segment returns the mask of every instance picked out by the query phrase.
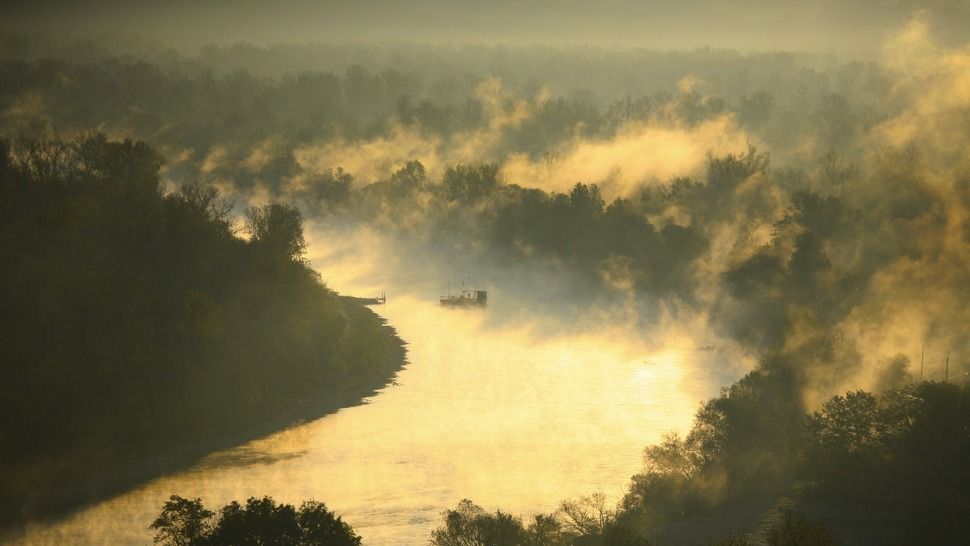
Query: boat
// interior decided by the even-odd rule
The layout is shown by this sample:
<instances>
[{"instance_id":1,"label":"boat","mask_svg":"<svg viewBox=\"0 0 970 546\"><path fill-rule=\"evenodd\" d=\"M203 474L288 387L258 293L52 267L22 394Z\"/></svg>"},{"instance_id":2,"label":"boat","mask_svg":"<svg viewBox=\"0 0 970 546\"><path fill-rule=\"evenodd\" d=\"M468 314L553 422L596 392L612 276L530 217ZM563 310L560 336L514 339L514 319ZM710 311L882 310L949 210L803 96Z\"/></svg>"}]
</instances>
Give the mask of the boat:
<instances>
[{"instance_id":1,"label":"boat","mask_svg":"<svg viewBox=\"0 0 970 546\"><path fill-rule=\"evenodd\" d=\"M485 306L487 301L487 291L483 290L462 290L460 294L454 295L441 296L440 301L441 305L459 307Z\"/></svg>"}]
</instances>

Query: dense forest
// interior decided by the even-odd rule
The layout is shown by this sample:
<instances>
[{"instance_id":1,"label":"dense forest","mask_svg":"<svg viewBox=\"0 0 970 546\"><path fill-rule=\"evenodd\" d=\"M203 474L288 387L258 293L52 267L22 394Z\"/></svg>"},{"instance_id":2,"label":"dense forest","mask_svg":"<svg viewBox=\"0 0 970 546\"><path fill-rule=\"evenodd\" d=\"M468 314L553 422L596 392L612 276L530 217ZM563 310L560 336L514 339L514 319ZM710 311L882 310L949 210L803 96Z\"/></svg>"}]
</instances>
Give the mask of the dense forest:
<instances>
[{"instance_id":1,"label":"dense forest","mask_svg":"<svg viewBox=\"0 0 970 546\"><path fill-rule=\"evenodd\" d=\"M0 271L3 311L11 319L0 335L3 380L0 390L0 455L3 523L45 514L96 497L240 439L346 405L388 381L401 360L401 345L374 313L329 291L302 258L305 248L300 211L276 202L249 210L246 241L228 213L232 206L211 187L191 184L165 196L159 190L160 155L143 142L112 141L96 133L73 141L0 143L0 245L4 259Z\"/></svg>"}]
</instances>

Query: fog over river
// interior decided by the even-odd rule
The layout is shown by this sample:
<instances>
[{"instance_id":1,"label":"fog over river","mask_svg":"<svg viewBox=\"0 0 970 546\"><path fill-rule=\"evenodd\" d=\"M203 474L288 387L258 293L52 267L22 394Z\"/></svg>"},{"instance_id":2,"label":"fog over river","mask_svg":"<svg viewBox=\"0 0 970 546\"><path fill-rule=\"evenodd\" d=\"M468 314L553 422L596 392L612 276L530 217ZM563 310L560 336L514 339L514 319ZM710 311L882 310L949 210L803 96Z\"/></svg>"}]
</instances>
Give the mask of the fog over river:
<instances>
[{"instance_id":1,"label":"fog over river","mask_svg":"<svg viewBox=\"0 0 970 546\"><path fill-rule=\"evenodd\" d=\"M697 338L683 333L689 329L664 326L667 331L644 334L642 322L624 319L630 312L621 310L609 323L563 317L521 295L529 291L528 283L512 288L513 271L504 276L490 271L488 308L445 309L436 298L448 288L441 269L405 267L392 257L378 259L388 248L354 242L353 248L313 242L310 257L331 288L345 294L372 296L386 289L388 304L374 307L407 343L408 363L393 383L365 403L208 457L190 469L151 482L50 525L33 524L21 544L149 544L153 533L147 528L170 494L202 498L208 507L266 494L294 505L310 498L322 501L346 519L369 545L425 544L442 511L466 497L491 510L498 506L522 516L555 510L560 501L601 491L612 501L620 498L631 476L642 467L642 449L668 431L686 431L698 404L745 371L746 363L723 343L693 329ZM311 240L321 241L319 230Z\"/></svg>"}]
</instances>

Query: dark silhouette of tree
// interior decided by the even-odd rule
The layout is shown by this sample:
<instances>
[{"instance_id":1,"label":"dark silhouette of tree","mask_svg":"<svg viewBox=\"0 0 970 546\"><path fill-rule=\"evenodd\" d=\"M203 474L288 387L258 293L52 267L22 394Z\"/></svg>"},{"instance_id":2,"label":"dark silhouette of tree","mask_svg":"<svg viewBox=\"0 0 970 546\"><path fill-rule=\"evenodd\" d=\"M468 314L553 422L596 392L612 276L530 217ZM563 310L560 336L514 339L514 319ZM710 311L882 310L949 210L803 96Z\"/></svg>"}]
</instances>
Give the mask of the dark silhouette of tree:
<instances>
[{"instance_id":1,"label":"dark silhouette of tree","mask_svg":"<svg viewBox=\"0 0 970 546\"><path fill-rule=\"evenodd\" d=\"M249 498L244 507L234 500L220 510L220 517L207 541L218 544L246 546L298 544L301 536L301 530L298 522L296 509L291 505L283 504L277 505L271 498L265 497L261 499Z\"/></svg>"},{"instance_id":2,"label":"dark silhouette of tree","mask_svg":"<svg viewBox=\"0 0 970 546\"><path fill-rule=\"evenodd\" d=\"M489 513L466 499L461 501L454 510L447 510L442 514L443 524L432 531L429 543L433 546L535 546L541 545L556 546L569 544L573 534L565 530L561 522L554 516L537 515L526 529L521 520L501 511Z\"/></svg>"},{"instance_id":3,"label":"dark silhouette of tree","mask_svg":"<svg viewBox=\"0 0 970 546\"><path fill-rule=\"evenodd\" d=\"M495 164L482 164L477 166L465 165L457 165L448 169L443 176L442 184L445 195L448 199L465 202L475 202L487 196L500 185L499 176L499 166Z\"/></svg>"},{"instance_id":4,"label":"dark silhouette of tree","mask_svg":"<svg viewBox=\"0 0 970 546\"><path fill-rule=\"evenodd\" d=\"M182 186L175 195L175 198L187 207L191 216L202 219L211 225L222 233L233 233L231 213L233 206L232 201L220 197L218 190L210 186L195 183Z\"/></svg>"},{"instance_id":5,"label":"dark silhouette of tree","mask_svg":"<svg viewBox=\"0 0 970 546\"><path fill-rule=\"evenodd\" d=\"M214 513L204 508L199 498L192 501L174 495L165 504L161 514L150 527L157 531L154 543L169 546L360 546L361 539L350 526L319 502L307 501L298 509L288 504L278 504L269 497L247 499L245 507L234 501L223 507L216 518Z\"/></svg>"},{"instance_id":6,"label":"dark silhouette of tree","mask_svg":"<svg viewBox=\"0 0 970 546\"><path fill-rule=\"evenodd\" d=\"M571 544L573 536L565 530L561 520L553 515L538 514L534 516L532 522L528 525L526 536L523 544L527 546L566 546Z\"/></svg>"},{"instance_id":7,"label":"dark silhouette of tree","mask_svg":"<svg viewBox=\"0 0 970 546\"><path fill-rule=\"evenodd\" d=\"M600 535L613 524L617 513L607 505L605 496L601 493L595 493L589 496L584 496L574 500L563 501L560 505L559 511L564 527L579 535Z\"/></svg>"},{"instance_id":8,"label":"dark silhouette of tree","mask_svg":"<svg viewBox=\"0 0 970 546\"><path fill-rule=\"evenodd\" d=\"M430 542L431 546L516 546L523 542L525 533L520 521L509 514L498 511L494 514L489 514L466 498L453 510L447 510L443 515L444 522L443 526L433 531Z\"/></svg>"},{"instance_id":9,"label":"dark silhouette of tree","mask_svg":"<svg viewBox=\"0 0 970 546\"><path fill-rule=\"evenodd\" d=\"M298 511L298 521L302 534L303 545L318 544L330 546L360 546L361 538L355 534L350 526L339 517L327 509L323 503L308 501L303 503Z\"/></svg>"},{"instance_id":10,"label":"dark silhouette of tree","mask_svg":"<svg viewBox=\"0 0 970 546\"><path fill-rule=\"evenodd\" d=\"M767 153L760 153L753 147L749 147L748 152L741 154L728 154L722 157L711 157L708 163L707 172L707 180L714 188L720 191L726 191L733 188L750 177L759 174L763 174L767 169L769 161Z\"/></svg>"},{"instance_id":11,"label":"dark silhouette of tree","mask_svg":"<svg viewBox=\"0 0 970 546\"><path fill-rule=\"evenodd\" d=\"M417 192L425 189L427 182L426 170L423 164L418 161L409 161L401 168L391 175L390 181L394 188L392 191L392 197L399 199L407 198Z\"/></svg>"},{"instance_id":12,"label":"dark silhouette of tree","mask_svg":"<svg viewBox=\"0 0 970 546\"><path fill-rule=\"evenodd\" d=\"M149 527L156 531L154 543L166 546L191 546L203 543L212 532L212 528L210 520L214 514L203 506L201 499L188 500L173 494L164 505L160 514Z\"/></svg>"},{"instance_id":13,"label":"dark silhouette of tree","mask_svg":"<svg viewBox=\"0 0 970 546\"><path fill-rule=\"evenodd\" d=\"M308 198L310 202L324 208L331 208L345 206L351 195L353 176L339 168L326 170L321 176L310 183L310 194Z\"/></svg>"},{"instance_id":14,"label":"dark silhouette of tree","mask_svg":"<svg viewBox=\"0 0 970 546\"><path fill-rule=\"evenodd\" d=\"M264 206L250 208L247 214L247 227L251 235L251 243L255 246L275 255L278 255L290 260L301 260L306 249L306 242L303 236L302 216L297 208L276 202Z\"/></svg>"},{"instance_id":15,"label":"dark silhouette of tree","mask_svg":"<svg viewBox=\"0 0 970 546\"><path fill-rule=\"evenodd\" d=\"M846 393L845 397L838 395L824 402L820 410L809 415L807 420L808 436L811 443L808 447L806 456L812 465L817 467L817 475L828 485L838 488L854 485L872 486L865 477L883 468L888 450L886 433L876 396L862 391Z\"/></svg>"},{"instance_id":16,"label":"dark silhouette of tree","mask_svg":"<svg viewBox=\"0 0 970 546\"><path fill-rule=\"evenodd\" d=\"M963 544L970 535L970 527L964 524L970 514L970 474L959 461L970 452L970 387L923 382L876 394L860 391L834 396L808 415L794 412L781 393L793 389L793 376L776 362L773 367L753 372L701 407L685 440L673 434L646 450L644 471L634 477L614 524L638 535L688 517L702 518L723 508L800 491L799 501L809 508L825 508L828 514L818 523L788 513L769 534L770 544L834 544L833 529L858 527L859 519L892 529L898 543ZM847 513L833 516L832 506ZM735 543L746 544L745 539L734 537Z\"/></svg>"}]
</instances>

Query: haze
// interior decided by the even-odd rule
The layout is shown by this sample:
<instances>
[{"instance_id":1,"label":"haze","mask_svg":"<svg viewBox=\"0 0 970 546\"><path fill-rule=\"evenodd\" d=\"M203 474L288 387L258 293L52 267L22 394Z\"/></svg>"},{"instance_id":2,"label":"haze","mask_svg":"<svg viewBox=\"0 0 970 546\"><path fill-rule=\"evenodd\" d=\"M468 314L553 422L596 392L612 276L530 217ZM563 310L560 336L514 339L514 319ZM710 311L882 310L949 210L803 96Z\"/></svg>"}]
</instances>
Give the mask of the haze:
<instances>
[{"instance_id":1,"label":"haze","mask_svg":"<svg viewBox=\"0 0 970 546\"><path fill-rule=\"evenodd\" d=\"M2 30L10 32L51 32L83 36L101 33L125 35L137 34L156 38L166 45L182 49L244 41L255 44L314 42L403 42L472 44L555 45L582 44L662 49L729 48L744 50L807 50L872 55L890 32L918 12L926 13L942 38L949 44L965 38L970 27L970 4L964 0L869 0L854 2L820 2L749 0L737 2L653 0L607 0L596 2L573 0L498 0L491 2L428 0L401 2L390 0L288 0L277 2L219 0L202 2L131 2L103 0L83 3L65 1L5 2Z\"/></svg>"},{"instance_id":2,"label":"haze","mask_svg":"<svg viewBox=\"0 0 970 546\"><path fill-rule=\"evenodd\" d=\"M0 336L0 542L15 544L307 545L554 546L970 544L970 40L970 2L881 0L853 2L416 1L66 2L4 3L0 27L0 310L7 319Z\"/></svg>"}]
</instances>

